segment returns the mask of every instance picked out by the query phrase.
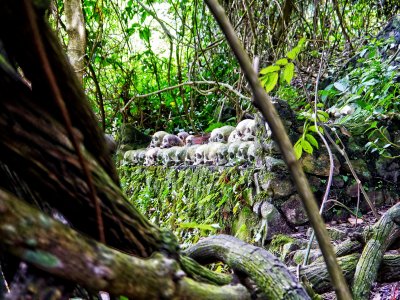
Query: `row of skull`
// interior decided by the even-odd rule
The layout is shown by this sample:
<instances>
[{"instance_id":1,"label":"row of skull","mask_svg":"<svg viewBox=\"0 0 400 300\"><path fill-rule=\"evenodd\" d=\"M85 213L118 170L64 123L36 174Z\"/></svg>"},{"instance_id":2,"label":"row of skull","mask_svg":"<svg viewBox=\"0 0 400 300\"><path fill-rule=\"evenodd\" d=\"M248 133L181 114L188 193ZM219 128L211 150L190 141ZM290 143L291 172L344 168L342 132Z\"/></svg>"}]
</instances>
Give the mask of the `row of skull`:
<instances>
[{"instance_id":1,"label":"row of skull","mask_svg":"<svg viewBox=\"0 0 400 300\"><path fill-rule=\"evenodd\" d=\"M132 150L125 152L124 160L127 164L151 166L158 165L168 166L189 165L208 165L227 166L240 165L254 162L256 156L256 152L259 147L257 143L253 141L236 141L231 143L212 142L207 144L187 146L182 147L176 146L169 148L162 148L158 147L146 149Z\"/></svg>"},{"instance_id":2,"label":"row of skull","mask_svg":"<svg viewBox=\"0 0 400 300\"><path fill-rule=\"evenodd\" d=\"M246 119L240 122L239 122L236 128L232 126L225 126L217 128L212 131L210 136L208 142L231 143L241 141L255 141L256 125L256 121L251 119ZM153 135L149 148L154 148L158 147L163 148L168 148L185 145L190 146L197 144L196 140L196 136L187 134L186 132L181 132L176 135L170 134L164 131L158 131Z\"/></svg>"}]
</instances>

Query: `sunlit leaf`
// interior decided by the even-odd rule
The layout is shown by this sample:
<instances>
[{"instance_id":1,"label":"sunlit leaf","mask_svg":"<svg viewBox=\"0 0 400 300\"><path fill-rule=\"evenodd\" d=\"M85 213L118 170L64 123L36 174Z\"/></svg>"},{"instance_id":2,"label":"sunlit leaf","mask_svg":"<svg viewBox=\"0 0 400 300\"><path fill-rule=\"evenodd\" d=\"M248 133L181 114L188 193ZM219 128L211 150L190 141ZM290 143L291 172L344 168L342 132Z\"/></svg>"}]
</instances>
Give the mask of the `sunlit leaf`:
<instances>
[{"instance_id":1,"label":"sunlit leaf","mask_svg":"<svg viewBox=\"0 0 400 300\"><path fill-rule=\"evenodd\" d=\"M285 81L286 81L289 85L294 75L294 64L292 63L290 63L286 65L283 70L283 77Z\"/></svg>"},{"instance_id":2,"label":"sunlit leaf","mask_svg":"<svg viewBox=\"0 0 400 300\"><path fill-rule=\"evenodd\" d=\"M281 59L279 59L279 60L275 62L275 64L281 66L286 66L284 65L288 64L288 60L285 58Z\"/></svg>"},{"instance_id":3,"label":"sunlit leaf","mask_svg":"<svg viewBox=\"0 0 400 300\"><path fill-rule=\"evenodd\" d=\"M310 144L314 147L318 149L319 147L318 142L313 135L309 134L306 134L305 137Z\"/></svg>"},{"instance_id":4,"label":"sunlit leaf","mask_svg":"<svg viewBox=\"0 0 400 300\"><path fill-rule=\"evenodd\" d=\"M276 85L278 81L279 75L277 72L273 72L275 73L270 73L268 76L268 80L265 84L264 87L267 93L273 90Z\"/></svg>"},{"instance_id":5,"label":"sunlit leaf","mask_svg":"<svg viewBox=\"0 0 400 300\"><path fill-rule=\"evenodd\" d=\"M312 146L307 140L303 139L301 141L301 145L304 151L310 154L314 153L313 152L313 148Z\"/></svg>"},{"instance_id":6,"label":"sunlit leaf","mask_svg":"<svg viewBox=\"0 0 400 300\"><path fill-rule=\"evenodd\" d=\"M274 65L270 66L269 66L261 70L260 73L261 74L263 75L266 74L278 71L280 70L280 66Z\"/></svg>"},{"instance_id":7,"label":"sunlit leaf","mask_svg":"<svg viewBox=\"0 0 400 300\"><path fill-rule=\"evenodd\" d=\"M301 144L301 140L298 140L294 146L294 150L296 158L297 159L299 159L302 155L302 153L303 149Z\"/></svg>"}]
</instances>

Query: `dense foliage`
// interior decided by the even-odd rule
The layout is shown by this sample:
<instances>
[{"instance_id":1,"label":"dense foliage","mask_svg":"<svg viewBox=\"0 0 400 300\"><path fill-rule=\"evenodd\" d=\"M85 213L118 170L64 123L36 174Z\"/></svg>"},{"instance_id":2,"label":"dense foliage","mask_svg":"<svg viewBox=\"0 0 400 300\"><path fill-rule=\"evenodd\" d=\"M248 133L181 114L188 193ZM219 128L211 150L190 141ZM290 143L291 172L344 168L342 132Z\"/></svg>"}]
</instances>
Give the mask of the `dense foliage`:
<instances>
[{"instance_id":1,"label":"dense foliage","mask_svg":"<svg viewBox=\"0 0 400 300\"><path fill-rule=\"evenodd\" d=\"M84 79L84 87L92 102L94 109L109 132L122 122L132 122L149 133L159 129L174 131L185 129L189 131L203 131L216 122L234 122L250 109L248 98L250 95L246 83L217 26L203 3L196 0L180 1L139 1L83 0L83 6L87 35L86 67ZM399 8L395 1L356 1L327 1L316 6L311 1L297 2L287 0L266 3L262 1L223 2L228 14L251 57L258 55L261 59L261 69L273 64L288 53L304 36L307 40L306 47L295 62L298 75L295 80L297 89L292 90L287 83L271 92L302 108L305 103L301 100L313 93L313 84L322 54L327 65L340 65L353 55L360 46L366 43ZM51 20L65 42L68 43L63 16L64 1L58 0L53 5ZM154 92L173 86L177 87L161 93ZM323 76L331 71L324 68ZM310 91L306 93L301 86Z\"/></svg>"}]
</instances>

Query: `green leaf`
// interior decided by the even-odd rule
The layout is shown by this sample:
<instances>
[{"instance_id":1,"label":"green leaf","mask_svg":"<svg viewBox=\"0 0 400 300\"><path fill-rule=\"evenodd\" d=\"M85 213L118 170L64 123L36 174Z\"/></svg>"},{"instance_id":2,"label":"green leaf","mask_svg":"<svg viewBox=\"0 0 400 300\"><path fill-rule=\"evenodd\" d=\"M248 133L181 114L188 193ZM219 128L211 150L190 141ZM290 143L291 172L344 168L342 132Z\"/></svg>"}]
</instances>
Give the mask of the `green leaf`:
<instances>
[{"instance_id":1,"label":"green leaf","mask_svg":"<svg viewBox=\"0 0 400 300\"><path fill-rule=\"evenodd\" d=\"M319 148L318 142L313 135L309 134L306 134L305 137L308 142L314 147L317 149Z\"/></svg>"},{"instance_id":2,"label":"green leaf","mask_svg":"<svg viewBox=\"0 0 400 300\"><path fill-rule=\"evenodd\" d=\"M273 72L275 73L270 73L268 77L268 81L265 83L264 87L267 93L268 93L273 90L276 85L278 81L279 75L277 72Z\"/></svg>"},{"instance_id":3,"label":"green leaf","mask_svg":"<svg viewBox=\"0 0 400 300\"><path fill-rule=\"evenodd\" d=\"M294 146L294 150L296 158L297 159L299 159L302 155L303 147L302 149L301 139L299 139Z\"/></svg>"},{"instance_id":4,"label":"green leaf","mask_svg":"<svg viewBox=\"0 0 400 300\"><path fill-rule=\"evenodd\" d=\"M294 49L293 49L286 54L286 55L289 59L294 60L296 56L296 51L295 53Z\"/></svg>"},{"instance_id":5,"label":"green leaf","mask_svg":"<svg viewBox=\"0 0 400 300\"><path fill-rule=\"evenodd\" d=\"M280 67L276 65L271 65L273 66L269 66L261 70L260 73L261 74L263 75L266 74L278 71L280 70Z\"/></svg>"},{"instance_id":6,"label":"green leaf","mask_svg":"<svg viewBox=\"0 0 400 300\"><path fill-rule=\"evenodd\" d=\"M334 85L335 88L340 91L343 92L346 90L347 90L348 86L347 86L340 82L335 82Z\"/></svg>"},{"instance_id":7,"label":"green leaf","mask_svg":"<svg viewBox=\"0 0 400 300\"><path fill-rule=\"evenodd\" d=\"M313 125L309 127L308 126L308 131L315 132L317 132L317 130L315 126ZM323 127L319 126L318 125L318 130L321 134L322 133L324 132Z\"/></svg>"},{"instance_id":8,"label":"green leaf","mask_svg":"<svg viewBox=\"0 0 400 300\"><path fill-rule=\"evenodd\" d=\"M289 63L284 67L283 74L282 74L285 81L286 81L289 85L294 75L294 65L293 63Z\"/></svg>"},{"instance_id":9,"label":"green leaf","mask_svg":"<svg viewBox=\"0 0 400 300\"><path fill-rule=\"evenodd\" d=\"M301 48L298 46L296 46L296 47L292 49L292 50L288 52L286 56L290 59L293 60L295 60L300 52Z\"/></svg>"},{"instance_id":10,"label":"green leaf","mask_svg":"<svg viewBox=\"0 0 400 300\"><path fill-rule=\"evenodd\" d=\"M284 66L288 64L288 60L285 58L281 59L279 59L279 60L275 62L275 64L280 66Z\"/></svg>"},{"instance_id":11,"label":"green leaf","mask_svg":"<svg viewBox=\"0 0 400 300\"><path fill-rule=\"evenodd\" d=\"M313 152L313 148L312 146L307 140L303 139L301 141L301 145L304 151L310 154L314 153Z\"/></svg>"}]
</instances>

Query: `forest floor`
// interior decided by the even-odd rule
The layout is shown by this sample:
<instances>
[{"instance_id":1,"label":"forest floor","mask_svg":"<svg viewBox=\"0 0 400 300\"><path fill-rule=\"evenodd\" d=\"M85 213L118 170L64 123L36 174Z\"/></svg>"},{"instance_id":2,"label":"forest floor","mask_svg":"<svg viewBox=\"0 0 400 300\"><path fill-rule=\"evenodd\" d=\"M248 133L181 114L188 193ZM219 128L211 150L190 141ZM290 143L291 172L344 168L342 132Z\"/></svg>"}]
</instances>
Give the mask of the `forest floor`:
<instances>
[{"instance_id":1,"label":"forest floor","mask_svg":"<svg viewBox=\"0 0 400 300\"><path fill-rule=\"evenodd\" d=\"M371 291L369 300L400 300L400 282L392 282L390 283L375 283ZM369 226L373 226L377 220L373 217L372 213L367 213L362 216L362 222L356 225L353 224L354 219L349 219L346 221L339 222L337 221L328 222L326 227L334 228L340 230L345 230L350 233L353 232L361 232L365 227ZM332 300L336 299L335 292L330 292L322 295L323 299L328 300ZM381 216L391 207L387 206L379 209L378 211ZM396 249L386 252L392 254L400 254L400 249Z\"/></svg>"}]
</instances>

